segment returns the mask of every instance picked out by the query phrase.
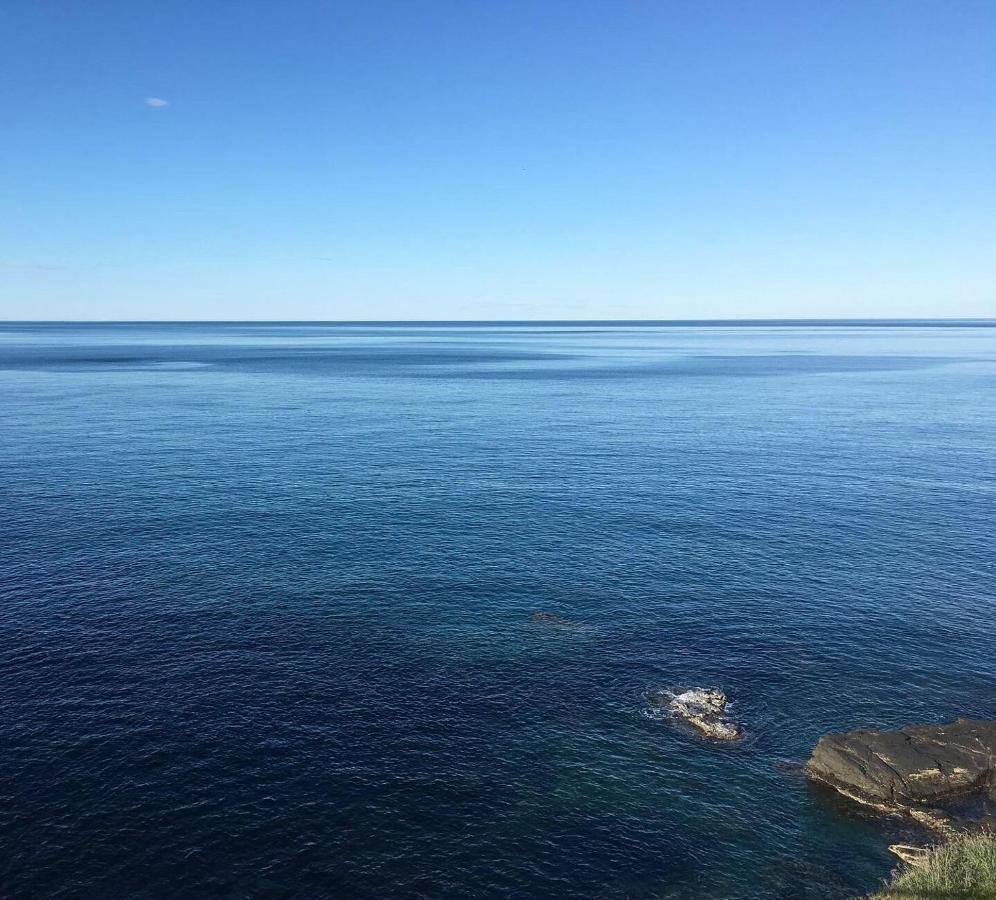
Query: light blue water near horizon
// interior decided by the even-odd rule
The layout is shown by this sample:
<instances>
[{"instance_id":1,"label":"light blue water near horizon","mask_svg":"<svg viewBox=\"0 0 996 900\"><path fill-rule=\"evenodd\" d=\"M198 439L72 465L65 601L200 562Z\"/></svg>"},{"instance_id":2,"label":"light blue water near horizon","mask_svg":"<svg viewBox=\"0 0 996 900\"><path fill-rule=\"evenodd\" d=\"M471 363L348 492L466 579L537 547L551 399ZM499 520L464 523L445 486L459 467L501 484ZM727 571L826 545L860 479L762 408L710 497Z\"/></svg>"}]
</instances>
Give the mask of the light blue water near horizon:
<instances>
[{"instance_id":1,"label":"light blue water near horizon","mask_svg":"<svg viewBox=\"0 0 996 900\"><path fill-rule=\"evenodd\" d=\"M847 898L873 889L892 867L888 842L917 836L902 822L877 819L807 784L781 763L802 760L825 731L996 714L996 571L992 531L996 468L996 328L987 323L510 323L0 323L0 603L0 891L11 897L500 897ZM647 713L648 689L715 685L727 691L748 738L737 745L714 745ZM563 629L531 621L542 609L579 623Z\"/></svg>"}]
</instances>

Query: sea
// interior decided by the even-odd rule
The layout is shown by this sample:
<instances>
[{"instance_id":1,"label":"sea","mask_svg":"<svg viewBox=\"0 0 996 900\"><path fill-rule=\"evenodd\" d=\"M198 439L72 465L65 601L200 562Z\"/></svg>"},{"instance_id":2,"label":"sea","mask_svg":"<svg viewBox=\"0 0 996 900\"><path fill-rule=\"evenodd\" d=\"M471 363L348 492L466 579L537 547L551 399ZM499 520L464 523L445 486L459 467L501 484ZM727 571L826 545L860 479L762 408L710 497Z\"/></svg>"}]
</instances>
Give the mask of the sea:
<instances>
[{"instance_id":1,"label":"sea","mask_svg":"<svg viewBox=\"0 0 996 900\"><path fill-rule=\"evenodd\" d=\"M929 840L901 819L882 818L806 781L799 768L823 733L996 714L996 321L758 321L752 322L0 323L0 896L8 900L224 898L680 898L719 900L850 898L875 890L896 864L889 843ZM721 688L744 739L711 743L650 702L656 691Z\"/></svg>"}]
</instances>

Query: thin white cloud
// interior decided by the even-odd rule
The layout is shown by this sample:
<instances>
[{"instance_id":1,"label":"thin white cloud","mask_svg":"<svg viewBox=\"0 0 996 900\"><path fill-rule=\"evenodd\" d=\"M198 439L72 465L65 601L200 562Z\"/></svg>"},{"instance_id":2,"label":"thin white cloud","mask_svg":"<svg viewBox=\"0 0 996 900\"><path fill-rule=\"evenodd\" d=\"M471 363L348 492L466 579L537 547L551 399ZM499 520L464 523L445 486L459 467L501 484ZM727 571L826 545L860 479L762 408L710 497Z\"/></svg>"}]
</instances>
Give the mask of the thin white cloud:
<instances>
[{"instance_id":1,"label":"thin white cloud","mask_svg":"<svg viewBox=\"0 0 996 900\"><path fill-rule=\"evenodd\" d=\"M0 269L11 270L42 271L62 271L66 266L45 262L29 260L5 259L0 259Z\"/></svg>"},{"instance_id":2,"label":"thin white cloud","mask_svg":"<svg viewBox=\"0 0 996 900\"><path fill-rule=\"evenodd\" d=\"M169 102L167 100L157 97L147 97L144 101L147 106L155 108L161 108L169 106Z\"/></svg>"}]
</instances>

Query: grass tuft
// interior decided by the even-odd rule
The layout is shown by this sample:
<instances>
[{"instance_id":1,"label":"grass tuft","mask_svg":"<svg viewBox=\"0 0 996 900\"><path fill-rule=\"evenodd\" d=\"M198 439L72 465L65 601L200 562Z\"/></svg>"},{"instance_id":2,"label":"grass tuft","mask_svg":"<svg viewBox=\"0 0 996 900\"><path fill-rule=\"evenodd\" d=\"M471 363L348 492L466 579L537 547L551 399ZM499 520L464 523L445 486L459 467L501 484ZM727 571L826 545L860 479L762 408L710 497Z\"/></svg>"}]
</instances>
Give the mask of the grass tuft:
<instances>
[{"instance_id":1,"label":"grass tuft","mask_svg":"<svg viewBox=\"0 0 996 900\"><path fill-rule=\"evenodd\" d=\"M894 876L888 887L869 900L996 900L996 835L988 833L961 837L931 853L922 866L904 868Z\"/></svg>"}]
</instances>

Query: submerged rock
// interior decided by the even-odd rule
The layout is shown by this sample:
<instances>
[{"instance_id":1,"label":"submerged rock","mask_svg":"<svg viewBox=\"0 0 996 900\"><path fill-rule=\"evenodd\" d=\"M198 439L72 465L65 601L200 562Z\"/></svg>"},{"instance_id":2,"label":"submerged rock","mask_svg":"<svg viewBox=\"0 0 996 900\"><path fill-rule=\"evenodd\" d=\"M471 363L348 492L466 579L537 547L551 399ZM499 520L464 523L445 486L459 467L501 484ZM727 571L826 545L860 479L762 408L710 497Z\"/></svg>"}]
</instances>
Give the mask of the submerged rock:
<instances>
[{"instance_id":1,"label":"submerged rock","mask_svg":"<svg viewBox=\"0 0 996 900\"><path fill-rule=\"evenodd\" d=\"M787 776L800 778L805 776L805 764L797 760L780 759L775 761L773 765L774 769L783 775Z\"/></svg>"},{"instance_id":2,"label":"submerged rock","mask_svg":"<svg viewBox=\"0 0 996 900\"><path fill-rule=\"evenodd\" d=\"M570 627L577 624L570 620L549 612L542 611L538 611L533 613L531 618L533 622L542 623L563 627Z\"/></svg>"},{"instance_id":3,"label":"submerged rock","mask_svg":"<svg viewBox=\"0 0 996 900\"><path fill-rule=\"evenodd\" d=\"M725 718L728 703L725 693L715 689L692 689L680 693L660 692L652 698L659 705L664 706L672 713L682 718L706 736L719 740L736 740L742 736L742 731L739 726Z\"/></svg>"},{"instance_id":4,"label":"submerged rock","mask_svg":"<svg viewBox=\"0 0 996 900\"><path fill-rule=\"evenodd\" d=\"M807 776L828 785L849 798L883 810L906 812L923 824L942 831L949 827L950 817L930 806L977 792L991 792L996 784L996 721L959 719L952 723L934 726L910 726L894 731L857 730L845 733L827 735L820 739L806 765Z\"/></svg>"}]
</instances>

